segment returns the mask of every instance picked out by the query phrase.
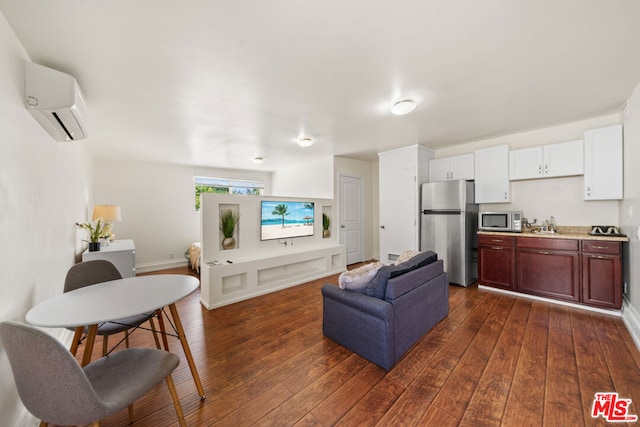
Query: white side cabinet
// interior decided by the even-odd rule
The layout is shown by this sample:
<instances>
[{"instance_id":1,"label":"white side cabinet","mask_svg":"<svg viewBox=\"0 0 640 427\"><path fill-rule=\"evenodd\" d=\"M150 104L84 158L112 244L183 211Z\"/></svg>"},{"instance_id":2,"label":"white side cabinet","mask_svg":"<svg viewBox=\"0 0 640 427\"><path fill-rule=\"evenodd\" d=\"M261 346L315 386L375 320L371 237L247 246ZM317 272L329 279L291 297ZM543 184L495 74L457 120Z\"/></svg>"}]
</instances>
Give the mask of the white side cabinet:
<instances>
[{"instance_id":1,"label":"white side cabinet","mask_svg":"<svg viewBox=\"0 0 640 427\"><path fill-rule=\"evenodd\" d=\"M111 242L107 247L101 247L100 251L91 252L87 250L82 255L82 261L96 260L100 259L109 261L114 264L119 271L123 278L131 277L135 277L135 245L133 240L118 240Z\"/></svg>"},{"instance_id":2,"label":"white side cabinet","mask_svg":"<svg viewBox=\"0 0 640 427\"><path fill-rule=\"evenodd\" d=\"M518 180L579 175L583 175L583 141L579 140L509 151L509 176L510 180Z\"/></svg>"},{"instance_id":3,"label":"white side cabinet","mask_svg":"<svg viewBox=\"0 0 640 427\"><path fill-rule=\"evenodd\" d=\"M433 182L453 180L474 180L474 154L472 153L462 155L430 160L429 163L429 182Z\"/></svg>"},{"instance_id":4,"label":"white side cabinet","mask_svg":"<svg viewBox=\"0 0 640 427\"><path fill-rule=\"evenodd\" d=\"M433 151L420 145L411 146L379 153L379 190L380 204L379 257L382 262L386 263L394 261L404 250L419 250L419 235L420 187L422 183L428 182L428 172L429 160L433 159L434 155Z\"/></svg>"},{"instance_id":5,"label":"white side cabinet","mask_svg":"<svg viewBox=\"0 0 640 427\"><path fill-rule=\"evenodd\" d=\"M584 131L584 200L618 200L623 198L623 141L622 124L608 127Z\"/></svg>"},{"instance_id":6,"label":"white side cabinet","mask_svg":"<svg viewBox=\"0 0 640 427\"><path fill-rule=\"evenodd\" d=\"M474 151L475 177L475 203L502 203L511 201L509 175L509 149L508 145L497 146Z\"/></svg>"}]
</instances>

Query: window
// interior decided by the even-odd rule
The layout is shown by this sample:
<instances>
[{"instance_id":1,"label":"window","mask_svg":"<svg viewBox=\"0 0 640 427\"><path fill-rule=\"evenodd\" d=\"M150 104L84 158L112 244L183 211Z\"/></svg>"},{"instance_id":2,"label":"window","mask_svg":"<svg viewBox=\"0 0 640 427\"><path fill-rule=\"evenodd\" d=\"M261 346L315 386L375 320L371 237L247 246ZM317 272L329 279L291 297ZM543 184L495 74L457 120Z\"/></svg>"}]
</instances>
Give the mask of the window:
<instances>
[{"instance_id":1,"label":"window","mask_svg":"<svg viewBox=\"0 0 640 427\"><path fill-rule=\"evenodd\" d=\"M200 193L207 193L239 194L244 195L262 195L264 190L264 182L241 180L236 180L217 178L195 176L195 207L196 211L200 211Z\"/></svg>"}]
</instances>

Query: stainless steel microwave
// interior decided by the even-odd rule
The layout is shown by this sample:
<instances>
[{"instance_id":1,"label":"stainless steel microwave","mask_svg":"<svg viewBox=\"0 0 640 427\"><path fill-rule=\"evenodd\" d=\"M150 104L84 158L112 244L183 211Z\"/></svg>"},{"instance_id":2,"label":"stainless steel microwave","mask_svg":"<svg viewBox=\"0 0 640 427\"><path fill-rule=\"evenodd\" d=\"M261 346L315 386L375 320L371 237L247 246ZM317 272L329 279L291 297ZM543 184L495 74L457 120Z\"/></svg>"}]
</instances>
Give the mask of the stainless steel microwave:
<instances>
[{"instance_id":1,"label":"stainless steel microwave","mask_svg":"<svg viewBox=\"0 0 640 427\"><path fill-rule=\"evenodd\" d=\"M480 212L478 216L478 229L485 231L522 232L522 211L508 211L506 212Z\"/></svg>"}]
</instances>

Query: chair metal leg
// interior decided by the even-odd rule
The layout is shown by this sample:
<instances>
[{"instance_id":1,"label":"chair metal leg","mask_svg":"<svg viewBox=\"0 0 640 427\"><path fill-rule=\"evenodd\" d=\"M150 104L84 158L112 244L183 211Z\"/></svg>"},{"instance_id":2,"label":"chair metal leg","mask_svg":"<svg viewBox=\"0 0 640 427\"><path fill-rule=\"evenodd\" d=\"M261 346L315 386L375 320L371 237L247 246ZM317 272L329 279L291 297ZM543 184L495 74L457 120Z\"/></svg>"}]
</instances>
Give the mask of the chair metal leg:
<instances>
[{"instance_id":1,"label":"chair metal leg","mask_svg":"<svg viewBox=\"0 0 640 427\"><path fill-rule=\"evenodd\" d=\"M185 420L184 415L176 389L170 373L166 378L166 382L172 399L180 427L184 427L188 426L187 425Z\"/></svg>"}]
</instances>

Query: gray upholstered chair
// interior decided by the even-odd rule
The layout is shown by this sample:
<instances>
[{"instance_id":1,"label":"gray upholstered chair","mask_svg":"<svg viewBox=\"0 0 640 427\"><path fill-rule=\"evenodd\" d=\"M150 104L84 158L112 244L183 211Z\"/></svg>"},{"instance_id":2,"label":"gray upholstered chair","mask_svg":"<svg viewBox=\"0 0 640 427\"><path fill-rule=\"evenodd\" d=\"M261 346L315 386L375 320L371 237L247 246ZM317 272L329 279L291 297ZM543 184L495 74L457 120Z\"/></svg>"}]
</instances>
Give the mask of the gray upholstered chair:
<instances>
[{"instance_id":1,"label":"gray upholstered chair","mask_svg":"<svg viewBox=\"0 0 640 427\"><path fill-rule=\"evenodd\" d=\"M122 278L120 273L114 264L106 260L92 260L76 264L69 269L66 276L64 286L64 292L68 292L79 288ZM153 320L153 313L144 313L142 314L103 323L98 326L97 334L103 338L102 355L105 356L108 351L108 336L122 332L125 333L124 339L127 349L129 346L129 342L128 337L132 328L136 328L148 320L149 320L157 348L160 348L160 344L156 334L156 330ZM78 342L73 344L72 351L75 354Z\"/></svg>"},{"instance_id":2,"label":"gray upholstered chair","mask_svg":"<svg viewBox=\"0 0 640 427\"><path fill-rule=\"evenodd\" d=\"M38 329L16 322L9 321L0 323L0 337L9 360L20 398L27 409L44 422L61 425L81 425L92 423L99 426L99 421L125 408L148 392L165 378L181 427L186 425L180 403L171 375L179 363L179 358L174 354L161 350L145 348L133 348L120 351L99 359L83 368L59 341Z\"/></svg>"}]
</instances>

